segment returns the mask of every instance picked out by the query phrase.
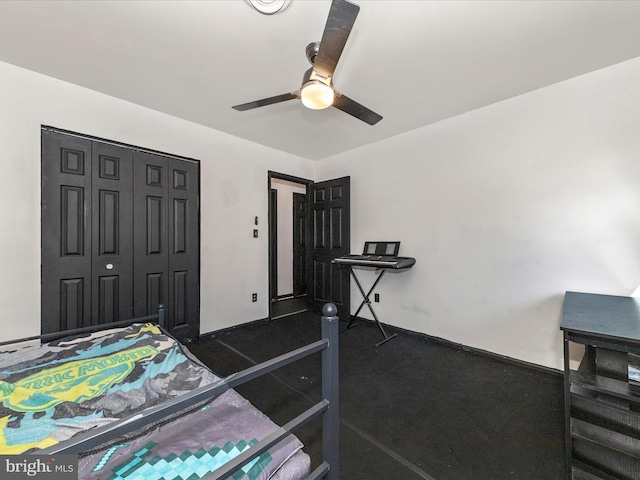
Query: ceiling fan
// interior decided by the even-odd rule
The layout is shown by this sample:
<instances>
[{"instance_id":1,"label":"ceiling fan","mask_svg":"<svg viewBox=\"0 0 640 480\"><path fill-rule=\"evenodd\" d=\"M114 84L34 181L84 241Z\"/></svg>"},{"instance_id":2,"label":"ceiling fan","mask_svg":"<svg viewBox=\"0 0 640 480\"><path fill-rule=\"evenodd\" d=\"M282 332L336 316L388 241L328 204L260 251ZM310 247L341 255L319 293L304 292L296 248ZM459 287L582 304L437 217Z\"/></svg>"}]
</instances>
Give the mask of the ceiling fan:
<instances>
[{"instance_id":1,"label":"ceiling fan","mask_svg":"<svg viewBox=\"0 0 640 480\"><path fill-rule=\"evenodd\" d=\"M244 111L294 99L300 99L305 106L312 109L322 109L332 106L349 114L368 124L373 125L380 121L383 117L346 96L333 88L333 78L334 72L359 11L360 7L346 0L333 0L323 34L320 42L313 42L306 47L305 53L312 67L305 72L300 90L234 106L232 108L239 111Z\"/></svg>"}]
</instances>

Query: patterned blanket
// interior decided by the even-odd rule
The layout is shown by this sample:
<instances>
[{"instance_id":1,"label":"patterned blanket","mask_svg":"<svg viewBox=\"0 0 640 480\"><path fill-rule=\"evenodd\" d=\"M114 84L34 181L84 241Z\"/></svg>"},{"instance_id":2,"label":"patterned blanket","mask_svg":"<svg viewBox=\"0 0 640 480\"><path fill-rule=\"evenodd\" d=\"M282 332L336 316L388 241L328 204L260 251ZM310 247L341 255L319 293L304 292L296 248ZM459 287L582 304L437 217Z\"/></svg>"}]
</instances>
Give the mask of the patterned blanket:
<instances>
[{"instance_id":1,"label":"patterned blanket","mask_svg":"<svg viewBox=\"0 0 640 480\"><path fill-rule=\"evenodd\" d=\"M190 414L171 421L131 441L119 442L106 447L101 451L82 458L79 463L79 480L140 480L183 479L198 480L244 451L277 428L275 424L235 391L231 390L221 395L211 403ZM302 444L294 435L289 436L263 454L251 461L228 479L235 480L302 479L309 473L309 457L301 452ZM294 456L296 461L288 462Z\"/></svg>"},{"instance_id":2,"label":"patterned blanket","mask_svg":"<svg viewBox=\"0 0 640 480\"><path fill-rule=\"evenodd\" d=\"M26 347L12 352L0 352L0 454L17 454L47 447L69 438L77 433L127 416L196 388L210 383L218 379L209 369L192 359L191 354L174 339L164 334L153 324L136 324L128 328L103 332L52 342L46 345Z\"/></svg>"},{"instance_id":3,"label":"patterned blanket","mask_svg":"<svg viewBox=\"0 0 640 480\"><path fill-rule=\"evenodd\" d=\"M12 352L0 352L0 454L17 454L36 451L67 439L76 434L133 414L219 379L183 346L152 324L135 324L130 327L59 340L45 345L26 347ZM98 451L89 452L79 460L79 480L127 480L198 479L220 466L275 430L277 426L236 392L231 390L187 414L149 427L125 438L108 441ZM301 451L302 445L295 436L291 435L231 476L232 480L301 479L309 473L309 457Z\"/></svg>"}]
</instances>

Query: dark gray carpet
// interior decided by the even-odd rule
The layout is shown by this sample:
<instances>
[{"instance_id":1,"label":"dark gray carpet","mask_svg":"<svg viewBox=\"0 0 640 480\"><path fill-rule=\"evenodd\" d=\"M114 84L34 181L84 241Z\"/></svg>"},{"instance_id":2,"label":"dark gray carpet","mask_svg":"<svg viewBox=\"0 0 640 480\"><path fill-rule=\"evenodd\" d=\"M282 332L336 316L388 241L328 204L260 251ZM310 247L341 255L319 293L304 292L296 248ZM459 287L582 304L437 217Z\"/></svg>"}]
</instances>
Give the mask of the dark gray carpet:
<instances>
[{"instance_id":1,"label":"dark gray carpet","mask_svg":"<svg viewBox=\"0 0 640 480\"><path fill-rule=\"evenodd\" d=\"M307 310L307 304L306 296L301 297L291 298L271 302L271 311L270 317L273 319L277 319L281 317L290 315L294 313L299 313Z\"/></svg>"},{"instance_id":2,"label":"dark gray carpet","mask_svg":"<svg viewBox=\"0 0 640 480\"><path fill-rule=\"evenodd\" d=\"M382 338L375 324L360 321L358 326L340 335L341 478L348 480L407 480L420 479L451 480L466 479L489 480L564 480L563 392L561 375L536 369L439 343L420 335L399 331L398 337L377 348L373 345ZM319 316L307 312L273 321L247 325L213 338L189 344L189 348L218 374L224 376L318 339L320 334ZM280 425L320 400L320 359L318 355L236 389ZM320 424L306 426L298 435L316 465L320 457Z\"/></svg>"}]
</instances>

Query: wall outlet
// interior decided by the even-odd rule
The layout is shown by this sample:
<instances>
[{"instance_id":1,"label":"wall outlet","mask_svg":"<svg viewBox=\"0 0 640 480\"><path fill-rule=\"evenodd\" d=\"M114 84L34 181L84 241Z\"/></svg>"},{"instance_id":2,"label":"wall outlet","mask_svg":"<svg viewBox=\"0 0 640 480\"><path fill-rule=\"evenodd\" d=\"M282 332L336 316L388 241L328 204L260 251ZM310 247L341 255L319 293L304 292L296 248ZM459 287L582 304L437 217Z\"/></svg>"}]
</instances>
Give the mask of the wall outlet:
<instances>
[{"instance_id":1,"label":"wall outlet","mask_svg":"<svg viewBox=\"0 0 640 480\"><path fill-rule=\"evenodd\" d=\"M380 301L380 297L378 293L375 293L374 296L374 302L378 302Z\"/></svg>"},{"instance_id":2,"label":"wall outlet","mask_svg":"<svg viewBox=\"0 0 640 480\"><path fill-rule=\"evenodd\" d=\"M252 302L257 302L257 293L252 293Z\"/></svg>"}]
</instances>

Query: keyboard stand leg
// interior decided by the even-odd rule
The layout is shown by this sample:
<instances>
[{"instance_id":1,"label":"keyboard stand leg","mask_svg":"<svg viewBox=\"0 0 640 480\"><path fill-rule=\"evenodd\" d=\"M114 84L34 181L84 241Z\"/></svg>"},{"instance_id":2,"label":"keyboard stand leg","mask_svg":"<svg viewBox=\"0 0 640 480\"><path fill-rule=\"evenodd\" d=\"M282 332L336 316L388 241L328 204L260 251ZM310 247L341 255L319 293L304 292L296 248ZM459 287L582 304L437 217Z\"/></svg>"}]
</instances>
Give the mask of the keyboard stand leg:
<instances>
[{"instance_id":1,"label":"keyboard stand leg","mask_svg":"<svg viewBox=\"0 0 640 480\"><path fill-rule=\"evenodd\" d=\"M340 334L358 325L354 320L364 305L366 301L366 297L353 270L352 266L348 265L348 268L351 275L355 280L362 294L365 299L362 301L354 315L350 315L348 324L344 329L339 331Z\"/></svg>"},{"instance_id":2,"label":"keyboard stand leg","mask_svg":"<svg viewBox=\"0 0 640 480\"><path fill-rule=\"evenodd\" d=\"M348 330L357 326L357 323L354 321L355 315L351 315L348 322L347 326L343 329L338 332L341 333L342 333Z\"/></svg>"},{"instance_id":3,"label":"keyboard stand leg","mask_svg":"<svg viewBox=\"0 0 640 480\"><path fill-rule=\"evenodd\" d=\"M386 271L385 269L382 269L380 274L375 281L367 293L365 293L360 283L351 266L349 265L350 272L354 279L359 290L363 297L363 300L354 315L350 317L349 323L344 331L356 325L352 325L354 316L356 318L363 306L366 304L374 318L377 325L385 339L374 345L377 347L397 336L397 334L387 335L374 310L371 304L370 296Z\"/></svg>"}]
</instances>

